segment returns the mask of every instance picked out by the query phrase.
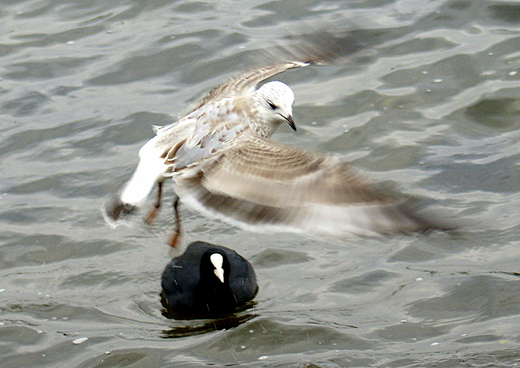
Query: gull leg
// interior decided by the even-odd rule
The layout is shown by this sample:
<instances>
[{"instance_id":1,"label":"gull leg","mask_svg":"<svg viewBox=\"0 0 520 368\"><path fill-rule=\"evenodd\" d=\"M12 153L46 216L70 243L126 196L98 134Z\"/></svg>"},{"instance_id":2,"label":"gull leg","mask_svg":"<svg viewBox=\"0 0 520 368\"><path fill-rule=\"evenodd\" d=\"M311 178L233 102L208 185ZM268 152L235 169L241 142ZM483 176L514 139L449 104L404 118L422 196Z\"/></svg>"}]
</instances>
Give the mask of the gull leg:
<instances>
[{"instance_id":1,"label":"gull leg","mask_svg":"<svg viewBox=\"0 0 520 368\"><path fill-rule=\"evenodd\" d=\"M146 222L149 226L151 224L157 215L158 211L161 206L162 194L162 190L163 182L161 181L157 183L158 187L157 196L156 202L154 203L153 207L148 214L145 219L145 224Z\"/></svg>"},{"instance_id":2,"label":"gull leg","mask_svg":"<svg viewBox=\"0 0 520 368\"><path fill-rule=\"evenodd\" d=\"M173 203L173 207L174 211L176 225L175 232L171 235L169 240L168 243L172 248L175 248L180 238L181 234L181 221L178 209L179 205L179 197L177 196Z\"/></svg>"}]
</instances>

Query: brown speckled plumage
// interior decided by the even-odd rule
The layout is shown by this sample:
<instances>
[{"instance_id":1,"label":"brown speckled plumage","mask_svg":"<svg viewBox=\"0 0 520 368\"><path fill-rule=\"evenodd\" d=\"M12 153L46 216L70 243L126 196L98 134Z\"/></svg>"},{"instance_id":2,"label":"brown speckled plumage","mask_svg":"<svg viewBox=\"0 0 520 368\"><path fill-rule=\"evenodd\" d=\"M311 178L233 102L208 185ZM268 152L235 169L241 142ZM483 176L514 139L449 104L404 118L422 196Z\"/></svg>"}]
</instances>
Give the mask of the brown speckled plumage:
<instances>
[{"instance_id":1,"label":"brown speckled plumage","mask_svg":"<svg viewBox=\"0 0 520 368\"><path fill-rule=\"evenodd\" d=\"M117 198L105 207L105 218L111 222L118 220L134 208L142 205L155 184L169 178L173 179L175 191L182 201L208 215L217 217L238 226L257 231L272 229L342 237L347 233L364 234L418 231L443 227L416 214L408 197L382 190L360 178L349 165L334 155L299 149L273 141L269 139L279 124L286 122L294 128L292 117L293 92L282 82L270 82L255 90L256 84L288 69L303 67L318 63L314 47L311 54L305 56L306 48L299 48L299 58L255 69L234 78L214 88L175 123L158 129L157 135L140 150L141 160L133 176Z\"/></svg>"}]
</instances>

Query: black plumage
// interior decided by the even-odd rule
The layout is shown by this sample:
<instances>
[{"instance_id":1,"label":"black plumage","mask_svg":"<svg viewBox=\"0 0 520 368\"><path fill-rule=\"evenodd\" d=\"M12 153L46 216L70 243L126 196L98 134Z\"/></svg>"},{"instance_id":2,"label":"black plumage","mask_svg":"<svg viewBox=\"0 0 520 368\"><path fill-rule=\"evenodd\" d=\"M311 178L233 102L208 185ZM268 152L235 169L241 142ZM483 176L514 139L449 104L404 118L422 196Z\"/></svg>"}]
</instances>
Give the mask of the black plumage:
<instances>
[{"instance_id":1,"label":"black plumage","mask_svg":"<svg viewBox=\"0 0 520 368\"><path fill-rule=\"evenodd\" d=\"M253 299L258 290L255 273L251 264L235 251L225 247L199 241L190 244L182 255L174 258L166 267L162 275L162 294L164 306L171 312L193 316L208 317L225 313L229 313ZM211 260L213 254L220 254L222 258L216 257L222 261L223 281L218 278L215 272L215 266Z\"/></svg>"}]
</instances>

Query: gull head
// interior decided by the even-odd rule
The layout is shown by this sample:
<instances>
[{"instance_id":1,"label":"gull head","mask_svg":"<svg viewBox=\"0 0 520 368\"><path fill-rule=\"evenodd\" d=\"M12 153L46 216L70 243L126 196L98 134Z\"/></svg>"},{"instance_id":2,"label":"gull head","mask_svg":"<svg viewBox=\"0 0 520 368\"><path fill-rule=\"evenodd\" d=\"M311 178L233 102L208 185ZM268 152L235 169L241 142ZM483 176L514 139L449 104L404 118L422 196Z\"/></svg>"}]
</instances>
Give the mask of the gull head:
<instances>
[{"instance_id":1,"label":"gull head","mask_svg":"<svg viewBox=\"0 0 520 368\"><path fill-rule=\"evenodd\" d=\"M292 107L294 100L294 94L290 87L279 81L274 81L265 84L254 93L254 103L258 119L252 122L252 128L262 136L267 137L273 134L276 129L281 123L285 122L296 132L296 127L293 120L292 113Z\"/></svg>"}]
</instances>

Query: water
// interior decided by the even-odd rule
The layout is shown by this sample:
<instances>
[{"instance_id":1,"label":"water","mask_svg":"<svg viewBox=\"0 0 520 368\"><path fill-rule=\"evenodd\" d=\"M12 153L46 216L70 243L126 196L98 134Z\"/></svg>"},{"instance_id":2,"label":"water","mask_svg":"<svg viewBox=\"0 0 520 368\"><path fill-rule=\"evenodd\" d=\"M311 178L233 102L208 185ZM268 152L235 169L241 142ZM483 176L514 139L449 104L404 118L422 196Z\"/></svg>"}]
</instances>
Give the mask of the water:
<instances>
[{"instance_id":1,"label":"water","mask_svg":"<svg viewBox=\"0 0 520 368\"><path fill-rule=\"evenodd\" d=\"M356 1L224 1L4 0L0 6L0 357L3 367L190 367L235 365L257 367L510 367L520 365L519 192L520 4L491 1L446 0ZM171 230L173 215L167 207L149 228L136 219L133 227L107 228L99 212L104 200L128 178L136 164L138 148L154 134L150 126L169 123L197 95L246 67L256 50L275 45L280 37L323 25L345 24L346 19L367 38L368 50L340 65L293 70L279 76L295 90L298 135L283 126L274 138L294 145L336 152L352 162L374 180L391 183L402 191L434 199L437 207L474 224L457 233L401 236L371 239L352 238L342 244L288 234L249 234L182 208L186 243L199 239L232 247L254 263L261 288L254 307L226 320L172 320L161 313L159 276L171 256L164 242Z\"/></svg>"}]
</instances>

